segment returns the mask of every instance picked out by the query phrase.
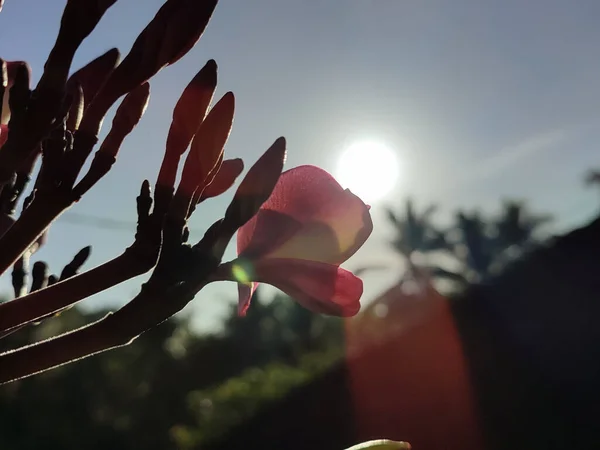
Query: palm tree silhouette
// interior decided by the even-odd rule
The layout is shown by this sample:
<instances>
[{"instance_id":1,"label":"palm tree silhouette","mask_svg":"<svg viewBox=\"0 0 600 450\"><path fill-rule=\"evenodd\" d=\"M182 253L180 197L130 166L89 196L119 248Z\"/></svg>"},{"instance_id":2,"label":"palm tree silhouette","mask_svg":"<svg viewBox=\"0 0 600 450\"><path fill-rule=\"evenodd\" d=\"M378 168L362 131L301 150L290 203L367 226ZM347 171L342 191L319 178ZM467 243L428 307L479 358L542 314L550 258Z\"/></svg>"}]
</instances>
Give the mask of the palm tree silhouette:
<instances>
[{"instance_id":1,"label":"palm tree silhouette","mask_svg":"<svg viewBox=\"0 0 600 450\"><path fill-rule=\"evenodd\" d=\"M408 267L408 274L412 276L418 276L418 265L415 261L415 256L418 254L425 256L434 252L441 251L448 251L450 248L446 239L445 232L434 226L432 222L432 216L437 210L437 205L430 205L420 214L416 211L412 200L407 198L403 211L401 215L396 214L393 210L388 208L386 212L395 229L395 236L391 242L392 247L405 259Z\"/></svg>"},{"instance_id":2,"label":"palm tree silhouette","mask_svg":"<svg viewBox=\"0 0 600 450\"><path fill-rule=\"evenodd\" d=\"M432 223L432 216L438 210L436 205L429 206L421 214L416 211L412 200L407 199L402 214L397 214L391 209L387 209L388 217L395 229L395 236L391 243L393 249L405 259L408 269L405 276L418 277L420 273L426 272L435 279L449 280L462 285L469 282L483 282L503 268L507 263L538 245L541 237L540 230L553 219L546 214L535 214L530 211L525 201L511 199L503 201L499 214L487 218L482 212L477 210L470 212L460 211L456 213L454 225L444 231ZM458 267L453 270L429 263L427 256L437 252L449 255L458 263ZM415 255L426 256L424 261L415 262Z\"/></svg>"},{"instance_id":3,"label":"palm tree silhouette","mask_svg":"<svg viewBox=\"0 0 600 450\"><path fill-rule=\"evenodd\" d=\"M486 282L492 276L498 273L511 261L530 251L540 244L542 236L540 230L553 219L548 214L535 214L531 212L524 201L516 200L505 200L502 204L500 212L494 217L486 217L479 211L468 212L460 211L456 214L455 228L448 231L447 240L451 248L451 254L459 263L459 269L456 273L433 268L432 273L437 276L455 281L478 282Z\"/></svg>"}]
</instances>

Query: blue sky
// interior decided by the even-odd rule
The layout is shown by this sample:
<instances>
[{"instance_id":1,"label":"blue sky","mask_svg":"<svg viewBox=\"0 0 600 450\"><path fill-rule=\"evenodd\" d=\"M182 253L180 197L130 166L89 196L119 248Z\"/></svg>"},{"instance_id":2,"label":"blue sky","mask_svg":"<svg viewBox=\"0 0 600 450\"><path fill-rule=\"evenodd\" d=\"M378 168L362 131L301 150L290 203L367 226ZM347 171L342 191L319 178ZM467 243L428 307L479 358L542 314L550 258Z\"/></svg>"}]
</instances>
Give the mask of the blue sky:
<instances>
[{"instance_id":1,"label":"blue sky","mask_svg":"<svg viewBox=\"0 0 600 450\"><path fill-rule=\"evenodd\" d=\"M136 194L144 177L154 181L159 167L173 106L182 90L207 59L215 58L219 66L219 95L231 89L236 95L236 120L226 151L229 157L243 157L248 167L280 135L287 136L289 152L287 167L312 163L333 171L340 152L352 142L364 139L383 140L396 150L402 163L402 178L385 202L398 205L410 194L422 205L437 201L446 213L458 207L479 207L492 212L502 197L527 198L536 210L555 212L563 228L584 222L596 212L598 195L582 187L582 175L589 167L600 166L597 148L600 131L600 60L597 56L600 33L597 23L600 5L596 0L452 0L251 0L221 0L201 41L184 59L152 79L150 107L136 131L124 143L117 165L71 212L134 222ZM6 0L0 19L0 57L9 60L28 60L36 80L56 35L64 0ZM94 245L88 268L114 257L133 241L133 231L100 229L73 224L65 216L52 227L48 244L39 254L57 272L83 245ZM126 53L137 35L161 5L161 0L118 0L77 54L75 69L113 46ZM365 301L396 277L400 264L384 245L389 231L378 204L373 207L375 231L367 245L347 264L351 268L373 263L387 264L389 272L365 277ZM202 291L188 310L201 328L213 327L235 293L235 286L222 284ZM136 279L87 300L89 307L118 306L137 293L142 279ZM199 209L191 223L196 237L223 212L231 192ZM0 291L10 291L9 276L0 279Z\"/></svg>"}]
</instances>

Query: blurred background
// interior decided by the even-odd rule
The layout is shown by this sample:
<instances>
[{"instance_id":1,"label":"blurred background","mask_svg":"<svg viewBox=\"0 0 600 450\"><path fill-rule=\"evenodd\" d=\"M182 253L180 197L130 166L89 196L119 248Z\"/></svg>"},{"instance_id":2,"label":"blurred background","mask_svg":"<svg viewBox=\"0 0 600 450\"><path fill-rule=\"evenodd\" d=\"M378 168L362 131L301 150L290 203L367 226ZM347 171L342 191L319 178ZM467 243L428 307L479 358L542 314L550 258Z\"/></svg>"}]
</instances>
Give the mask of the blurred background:
<instances>
[{"instance_id":1,"label":"blurred background","mask_svg":"<svg viewBox=\"0 0 600 450\"><path fill-rule=\"evenodd\" d=\"M476 1L472 0L358 0L299 2L290 0L221 1L199 45L179 63L162 71L152 82L150 106L137 130L127 139L117 165L86 197L52 226L47 245L35 255L59 271L82 246L93 245L88 269L116 256L134 240L135 198L145 177L153 181L161 161L173 107L184 87L208 59L215 58L220 68L217 98L230 89L236 94L236 119L225 155L243 158L248 168L278 135L285 135L289 144L287 168L310 163L324 168L373 207L374 232L368 242L345 266L364 278L365 288L360 316L350 321L312 314L270 287L260 287L246 318L237 318L235 284L209 285L184 312L123 348L0 388L0 449L169 449L238 448L231 436L243 436L250 448L265 435L274 439L260 448L289 448L285 437L265 434L278 416L296 424L287 437L314 431L313 448L342 448L359 438L398 429L384 418L363 432L343 421L351 406L321 397L340 407L318 420L319 399L302 408L280 402L334 372L346 381L329 383L347 388L360 375L340 375L350 354L393 340L404 356L427 353L434 361L450 357L456 349L426 345L410 332L420 326L442 331L440 343L471 339L459 322L460 336L429 317L439 305L448 317L473 317L453 304L470 295L469 285L494 283L524 255L553 245L554 237L587 225L598 213L599 160L596 147L600 134L600 61L597 57L599 3L593 0ZM37 81L57 32L64 0L6 0L0 19L0 56L7 60L27 60ZM119 0L78 52L75 69L114 46L125 52L162 3L158 0ZM2 351L87 324L134 297L145 278L140 277L88 299L80 306L0 341ZM224 212L232 192L210 201L192 221L192 240L201 238L203 231ZM435 384L451 378L448 364L431 380L424 375L438 367L426 365L414 376ZM436 402L425 404L433 416L455 398L439 392ZM0 293L11 299L10 275L0 279ZM462 379L445 387L455 394L472 382ZM446 298L422 289L423 276ZM398 356L386 356L389 366L405 366ZM372 377L389 369L373 364L368 371ZM594 249L598 242L592 239L576 248ZM520 308L507 306L502 314L520 314ZM373 417L387 409L365 406ZM235 246L229 248L225 259L235 258ZM557 272L546 272L546 279L557 281ZM478 416L467 407L464 417Z\"/></svg>"}]
</instances>

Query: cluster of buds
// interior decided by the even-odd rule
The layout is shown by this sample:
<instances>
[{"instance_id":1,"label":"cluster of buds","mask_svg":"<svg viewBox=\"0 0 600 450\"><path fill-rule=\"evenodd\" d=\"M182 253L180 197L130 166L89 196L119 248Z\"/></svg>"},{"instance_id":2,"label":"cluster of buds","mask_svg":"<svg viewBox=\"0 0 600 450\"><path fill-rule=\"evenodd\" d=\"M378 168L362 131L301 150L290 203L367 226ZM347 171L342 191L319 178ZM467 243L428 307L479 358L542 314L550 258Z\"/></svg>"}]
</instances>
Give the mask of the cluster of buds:
<instances>
[{"instance_id":1,"label":"cluster of buds","mask_svg":"<svg viewBox=\"0 0 600 450\"><path fill-rule=\"evenodd\" d=\"M217 83L217 64L211 60L194 76L175 105L164 156L153 190L149 181L142 181L137 203L137 230L132 245L115 258L92 269L78 273L90 253L90 246L80 251L59 276L51 275L46 263L37 260L31 268L32 282L25 282L31 261L54 220L96 185L114 164L122 144L144 115L150 94L150 80L157 72L181 59L199 40L216 6L217 0L167 0L135 41L130 52L121 61L118 49L112 49L70 75L74 53L116 0L68 0L62 18L59 33L37 85L31 90L28 64L0 60L0 96L3 100L0 134L0 275L11 268L16 299L0 304L0 337L53 316L88 297L141 274L153 271L138 295L120 309L98 321L72 332L0 355L0 384L19 379L93 354L124 345L184 308L208 282L233 281L239 285L239 313L244 315L258 282L270 283L313 311L347 317L358 313L363 281L339 266L363 245L373 229L368 206L323 170L313 166L300 166L282 173L286 154L286 141L280 137L247 172L222 218L213 224L198 243L188 243L188 220L201 203L230 189L244 169L242 159L225 159L224 150L233 123L235 99L230 91L211 106ZM86 174L80 172L93 151L107 111L123 97L108 132L96 151ZM237 232L238 258L222 263L224 250ZM39 157L42 164L31 189L27 186ZM175 180L182 164L180 182Z\"/></svg>"}]
</instances>

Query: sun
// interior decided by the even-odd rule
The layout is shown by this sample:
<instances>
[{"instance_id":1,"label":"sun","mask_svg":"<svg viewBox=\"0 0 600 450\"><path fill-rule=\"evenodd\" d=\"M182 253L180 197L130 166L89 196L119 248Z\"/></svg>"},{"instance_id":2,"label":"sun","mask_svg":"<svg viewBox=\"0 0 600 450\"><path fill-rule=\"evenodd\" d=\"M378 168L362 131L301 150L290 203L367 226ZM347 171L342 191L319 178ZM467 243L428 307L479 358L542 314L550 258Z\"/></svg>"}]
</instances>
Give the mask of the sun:
<instances>
[{"instance_id":1,"label":"sun","mask_svg":"<svg viewBox=\"0 0 600 450\"><path fill-rule=\"evenodd\" d=\"M393 189L399 177L399 163L396 155L389 147L382 143L371 141L356 142L344 150L338 161L335 176L343 187L348 189L361 198L364 202L373 202L381 199Z\"/></svg>"}]
</instances>

